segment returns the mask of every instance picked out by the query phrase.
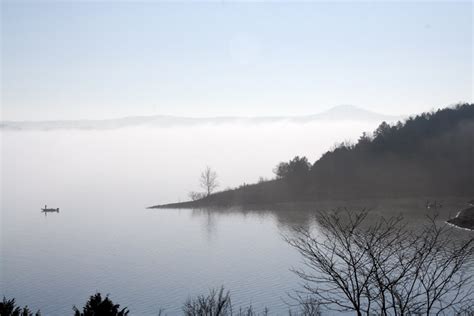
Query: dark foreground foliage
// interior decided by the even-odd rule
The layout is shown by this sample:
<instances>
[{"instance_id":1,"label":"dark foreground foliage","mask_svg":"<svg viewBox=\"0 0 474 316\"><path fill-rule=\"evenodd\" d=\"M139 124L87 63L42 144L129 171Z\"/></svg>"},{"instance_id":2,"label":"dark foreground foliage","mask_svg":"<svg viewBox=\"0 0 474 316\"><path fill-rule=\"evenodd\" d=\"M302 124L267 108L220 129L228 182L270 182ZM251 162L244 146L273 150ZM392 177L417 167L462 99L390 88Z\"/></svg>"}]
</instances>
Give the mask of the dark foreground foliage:
<instances>
[{"instance_id":1,"label":"dark foreground foliage","mask_svg":"<svg viewBox=\"0 0 474 316\"><path fill-rule=\"evenodd\" d=\"M108 296L103 299L100 293L95 293L97 294L91 296L86 304L83 308L82 312L74 306L73 308L74 312L74 316L124 316L130 314L127 308L120 309L120 304L115 304L110 300Z\"/></svg>"},{"instance_id":2,"label":"dark foreground foliage","mask_svg":"<svg viewBox=\"0 0 474 316\"><path fill-rule=\"evenodd\" d=\"M16 306L15 298L8 300L4 297L2 302L0 302L0 316L31 316L36 315L34 316L39 316L41 315L39 311L38 312L34 314L29 310L27 306L23 307L23 308Z\"/></svg>"},{"instance_id":3,"label":"dark foreground foliage","mask_svg":"<svg viewBox=\"0 0 474 316\"><path fill-rule=\"evenodd\" d=\"M243 308L234 309L232 305L230 293L222 287L218 290L212 288L207 295L200 295L194 298L190 298L182 305L183 316L265 316L270 314L266 307L261 313L257 312L250 306ZM129 310L126 308L120 309L120 304L114 304L107 295L104 300L99 292L91 296L84 307L82 312L74 306L73 308L74 316L125 316L129 314ZM0 316L33 316L26 307L23 310L15 306L15 299L7 301L4 297L4 301L0 307ZM296 312L290 310L287 314L297 316L317 316L321 315L319 306L316 301L308 301L299 307ZM158 309L156 314L160 316L168 315L165 310ZM41 316L39 312L34 316Z\"/></svg>"}]
</instances>

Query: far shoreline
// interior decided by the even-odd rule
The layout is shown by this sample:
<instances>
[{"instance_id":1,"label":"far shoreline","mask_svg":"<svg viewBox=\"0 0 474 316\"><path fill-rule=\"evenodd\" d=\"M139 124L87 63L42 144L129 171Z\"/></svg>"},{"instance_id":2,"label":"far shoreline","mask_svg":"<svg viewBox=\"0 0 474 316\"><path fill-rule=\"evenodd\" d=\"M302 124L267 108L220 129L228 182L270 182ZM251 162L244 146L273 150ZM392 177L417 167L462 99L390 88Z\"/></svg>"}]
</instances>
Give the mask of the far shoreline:
<instances>
[{"instance_id":1,"label":"far shoreline","mask_svg":"<svg viewBox=\"0 0 474 316\"><path fill-rule=\"evenodd\" d=\"M202 199L193 201L175 202L162 204L158 204L146 207L146 209L175 209L198 208L223 208L246 207L264 208L276 206L288 206L297 205L306 206L317 205L323 203L338 203L372 201L379 201L416 200L424 205L427 201L432 202L458 201L465 205L465 201L472 197L469 195L444 195L440 196L430 195L422 195L378 196L350 197L330 197L311 200L294 200L257 203L236 201L231 202L227 201L213 199L213 196L232 191L231 190L214 193ZM458 211L456 217L462 212L466 210Z\"/></svg>"},{"instance_id":2,"label":"far shoreline","mask_svg":"<svg viewBox=\"0 0 474 316\"><path fill-rule=\"evenodd\" d=\"M220 210L224 209L263 210L285 211L304 210L310 210L316 208L336 208L340 207L377 209L381 203L392 201L399 201L403 203L408 200L415 202L419 201L420 209L425 209L424 202L427 201L456 202L458 209L463 208L460 204L461 201L468 198L467 196L447 196L435 199L433 196L406 196L404 197L380 197L325 199L314 201L294 201L267 203L221 203L216 203L216 201L204 199L195 201L191 201L154 205L146 208L149 209L197 209ZM472 206L457 212L456 216L447 218L443 221L449 225L459 229L470 231L474 231L474 206ZM445 212L450 210L441 208L442 213L449 216Z\"/></svg>"}]
</instances>

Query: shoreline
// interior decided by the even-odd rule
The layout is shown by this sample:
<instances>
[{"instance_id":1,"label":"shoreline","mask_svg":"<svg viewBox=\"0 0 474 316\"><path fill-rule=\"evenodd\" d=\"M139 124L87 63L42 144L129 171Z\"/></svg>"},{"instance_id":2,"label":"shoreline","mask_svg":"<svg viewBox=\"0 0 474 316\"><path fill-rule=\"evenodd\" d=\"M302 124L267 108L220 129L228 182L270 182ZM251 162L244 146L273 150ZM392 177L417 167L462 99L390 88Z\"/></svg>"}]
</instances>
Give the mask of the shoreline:
<instances>
[{"instance_id":1,"label":"shoreline","mask_svg":"<svg viewBox=\"0 0 474 316\"><path fill-rule=\"evenodd\" d=\"M474 232L474 228L470 228L459 226L450 222L449 221L450 220L445 221L445 223L449 225L454 227L454 228L467 231Z\"/></svg>"},{"instance_id":2,"label":"shoreline","mask_svg":"<svg viewBox=\"0 0 474 316\"><path fill-rule=\"evenodd\" d=\"M474 206L465 209L458 212L455 217L447 220L446 222L451 225L455 226L455 227L471 231L474 231Z\"/></svg>"},{"instance_id":3,"label":"shoreline","mask_svg":"<svg viewBox=\"0 0 474 316\"><path fill-rule=\"evenodd\" d=\"M469 198L469 196L461 195L448 195L440 197L432 196L394 196L378 197L374 196L349 198L339 197L341 198L325 198L316 200L282 201L255 203L243 203L238 201L224 202L221 200L215 201L212 194L211 196L200 200L160 204L144 207L147 209L198 209L207 208L211 209L216 208L237 208L254 209L279 208L291 206L301 206L305 207L318 206L326 204L357 204L369 201L369 202L396 201L410 200L415 202L419 202L420 206L424 206L426 201L437 201L446 202L446 200L464 200ZM448 220L450 220L459 217L460 214L467 209L465 209L457 212L456 216ZM218 192L217 194L223 193L228 191Z\"/></svg>"}]
</instances>

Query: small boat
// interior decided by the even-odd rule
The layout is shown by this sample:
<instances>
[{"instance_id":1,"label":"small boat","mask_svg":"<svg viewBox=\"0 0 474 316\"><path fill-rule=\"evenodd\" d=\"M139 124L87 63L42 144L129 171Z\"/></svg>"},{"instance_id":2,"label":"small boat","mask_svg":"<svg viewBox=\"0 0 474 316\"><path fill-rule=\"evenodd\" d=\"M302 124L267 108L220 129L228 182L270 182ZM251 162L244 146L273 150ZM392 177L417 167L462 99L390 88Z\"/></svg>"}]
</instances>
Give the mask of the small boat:
<instances>
[{"instance_id":1,"label":"small boat","mask_svg":"<svg viewBox=\"0 0 474 316\"><path fill-rule=\"evenodd\" d=\"M46 204L44 208L41 208L42 212L55 212L59 213L59 208L48 208Z\"/></svg>"}]
</instances>

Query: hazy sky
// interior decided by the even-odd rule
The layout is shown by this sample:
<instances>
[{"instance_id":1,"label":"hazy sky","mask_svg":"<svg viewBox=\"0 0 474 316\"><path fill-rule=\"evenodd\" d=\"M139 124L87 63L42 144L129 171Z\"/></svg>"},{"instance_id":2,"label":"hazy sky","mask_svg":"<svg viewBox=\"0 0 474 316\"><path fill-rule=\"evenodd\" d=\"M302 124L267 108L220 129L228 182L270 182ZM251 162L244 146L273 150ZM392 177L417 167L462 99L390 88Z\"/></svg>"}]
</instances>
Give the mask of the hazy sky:
<instances>
[{"instance_id":1,"label":"hazy sky","mask_svg":"<svg viewBox=\"0 0 474 316\"><path fill-rule=\"evenodd\" d=\"M380 112L394 114L414 113L463 101L472 102L473 81L472 52L472 2L424 2L250 3L165 3L153 2L133 3L108 1L104 2L48 2L2 1L2 120L76 119L81 118L109 118L132 115L167 114L193 116L236 115L296 115L316 113L336 105L349 104Z\"/></svg>"}]
</instances>

